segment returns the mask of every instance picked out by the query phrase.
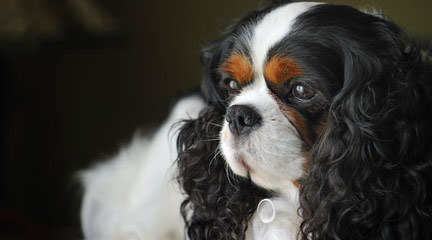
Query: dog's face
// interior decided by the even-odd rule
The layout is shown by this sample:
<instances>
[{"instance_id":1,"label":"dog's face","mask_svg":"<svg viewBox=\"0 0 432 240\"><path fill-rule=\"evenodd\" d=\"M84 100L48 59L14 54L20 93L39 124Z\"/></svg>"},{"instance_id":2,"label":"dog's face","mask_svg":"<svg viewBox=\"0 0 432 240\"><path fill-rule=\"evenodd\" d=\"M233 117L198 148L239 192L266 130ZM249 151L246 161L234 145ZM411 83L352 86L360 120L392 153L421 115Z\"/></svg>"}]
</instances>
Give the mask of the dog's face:
<instances>
[{"instance_id":1,"label":"dog's face","mask_svg":"<svg viewBox=\"0 0 432 240\"><path fill-rule=\"evenodd\" d=\"M227 50L219 65L219 70L222 77L221 86L229 91L230 99L220 137L220 146L225 159L234 173L244 177L250 176L253 182L262 187L276 191L295 181L301 177L307 164L308 152L321 132L326 123L326 114L331 96L330 82L325 73L320 74L311 62L317 55L325 50L320 45L315 46L317 52L306 47L314 45L298 43L305 36L302 32L308 30L297 28L296 23L301 15L317 4L313 3L292 3L280 7L258 17L256 21L249 21L243 24L240 31L236 32L231 48ZM338 79L330 79L335 83Z\"/></svg>"},{"instance_id":2,"label":"dog's face","mask_svg":"<svg viewBox=\"0 0 432 240\"><path fill-rule=\"evenodd\" d=\"M254 12L232 25L225 37L206 48L203 55L204 69L202 92L208 104L197 119L186 123L179 135L179 152L180 180L189 197L184 203L183 211L189 207L194 210L194 215L188 223L190 239L231 239L233 235L242 237L250 217L262 198L280 194L298 197L303 222L301 228L302 239L431 239L431 145L432 100L430 51L385 17L363 12L347 6L299 2L282 4L277 0L267 8ZM226 162L236 175L252 179L255 185L242 178L235 182L231 182L225 167ZM300 191L292 190L293 183L301 183ZM217 154L220 148L223 158Z\"/></svg>"}]
</instances>

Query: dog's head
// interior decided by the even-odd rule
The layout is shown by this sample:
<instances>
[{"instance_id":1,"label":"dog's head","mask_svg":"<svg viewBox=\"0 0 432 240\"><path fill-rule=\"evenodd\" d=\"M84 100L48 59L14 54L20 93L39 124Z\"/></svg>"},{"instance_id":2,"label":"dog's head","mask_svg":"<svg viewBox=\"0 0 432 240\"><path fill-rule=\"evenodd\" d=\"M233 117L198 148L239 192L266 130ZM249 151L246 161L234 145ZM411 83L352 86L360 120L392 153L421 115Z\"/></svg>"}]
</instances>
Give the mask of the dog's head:
<instances>
[{"instance_id":1,"label":"dog's head","mask_svg":"<svg viewBox=\"0 0 432 240\"><path fill-rule=\"evenodd\" d=\"M349 7L323 4L298 2L275 5L253 13L231 26L226 37L207 48L204 54L205 72L202 89L208 105L199 118L186 123L179 137L180 180L189 196L184 205L193 209L194 213L186 218L191 239L210 237L212 230L226 232L218 237L240 236L245 227L244 223L256 206L257 200L267 195L283 193L291 184L301 189L301 212L304 219L302 229L304 238L335 239L374 239L378 236L399 239L411 232L412 239L429 236L425 231L431 212L429 185L431 165L429 149L431 140L431 106L431 67L428 57L410 37L394 24L382 17L365 13ZM223 165L225 161L235 174L253 182L231 183ZM219 137L219 142L204 141ZM404 194L417 193L409 197Z\"/></svg>"},{"instance_id":2,"label":"dog's head","mask_svg":"<svg viewBox=\"0 0 432 240\"><path fill-rule=\"evenodd\" d=\"M245 177L250 176L251 180L259 186L275 191L283 191L288 185L302 177L307 161L309 151L327 123L327 114L329 105L337 87L342 81L338 67L342 64L336 49L324 45L329 40L318 39L319 34L305 26L307 21L319 21L308 16L308 10L315 7L316 3L293 3L279 7L268 13L241 24L226 41L232 42L221 59L218 69L220 77L219 84L229 97L224 124L220 137L220 146L224 157L235 174Z\"/></svg>"}]
</instances>

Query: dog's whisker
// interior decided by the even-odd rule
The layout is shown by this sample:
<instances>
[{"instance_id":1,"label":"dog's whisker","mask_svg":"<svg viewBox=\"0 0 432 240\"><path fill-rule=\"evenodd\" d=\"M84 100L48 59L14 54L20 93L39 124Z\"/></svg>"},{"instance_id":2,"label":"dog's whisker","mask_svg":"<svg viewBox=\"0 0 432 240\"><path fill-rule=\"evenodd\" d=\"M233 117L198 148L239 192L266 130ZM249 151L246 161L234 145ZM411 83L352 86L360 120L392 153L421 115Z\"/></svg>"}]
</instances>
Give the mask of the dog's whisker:
<instances>
[{"instance_id":1,"label":"dog's whisker","mask_svg":"<svg viewBox=\"0 0 432 240\"><path fill-rule=\"evenodd\" d=\"M204 142L209 142L216 141L220 141L220 139L218 138L214 138L216 139L204 139L199 141Z\"/></svg>"},{"instance_id":2,"label":"dog's whisker","mask_svg":"<svg viewBox=\"0 0 432 240\"><path fill-rule=\"evenodd\" d=\"M216 123L212 122L207 123L210 125L212 125L217 127L221 127L222 129L223 125L221 124Z\"/></svg>"},{"instance_id":3,"label":"dog's whisker","mask_svg":"<svg viewBox=\"0 0 432 240\"><path fill-rule=\"evenodd\" d=\"M232 172L231 172L227 162L225 162L225 169L228 182L231 186L237 189L237 185L236 187L235 184L231 181L233 180L231 176L232 174Z\"/></svg>"},{"instance_id":4,"label":"dog's whisker","mask_svg":"<svg viewBox=\"0 0 432 240\"><path fill-rule=\"evenodd\" d=\"M217 147L213 153L213 156L209 163L208 170L210 175L210 169L213 163L217 157L221 154L221 150L218 148Z\"/></svg>"}]
</instances>

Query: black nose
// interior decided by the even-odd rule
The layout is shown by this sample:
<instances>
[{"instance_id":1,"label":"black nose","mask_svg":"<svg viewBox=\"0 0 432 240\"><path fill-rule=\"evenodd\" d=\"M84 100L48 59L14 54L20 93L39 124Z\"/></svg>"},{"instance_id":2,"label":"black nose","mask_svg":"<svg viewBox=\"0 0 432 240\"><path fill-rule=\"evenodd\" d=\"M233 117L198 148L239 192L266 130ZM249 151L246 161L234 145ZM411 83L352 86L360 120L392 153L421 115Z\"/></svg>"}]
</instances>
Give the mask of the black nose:
<instances>
[{"instance_id":1,"label":"black nose","mask_svg":"<svg viewBox=\"0 0 432 240\"><path fill-rule=\"evenodd\" d=\"M229 128L232 133L238 136L248 134L252 129L260 124L262 120L261 116L252 108L246 105L233 105L227 109L227 113L226 114L225 119L229 124Z\"/></svg>"}]
</instances>

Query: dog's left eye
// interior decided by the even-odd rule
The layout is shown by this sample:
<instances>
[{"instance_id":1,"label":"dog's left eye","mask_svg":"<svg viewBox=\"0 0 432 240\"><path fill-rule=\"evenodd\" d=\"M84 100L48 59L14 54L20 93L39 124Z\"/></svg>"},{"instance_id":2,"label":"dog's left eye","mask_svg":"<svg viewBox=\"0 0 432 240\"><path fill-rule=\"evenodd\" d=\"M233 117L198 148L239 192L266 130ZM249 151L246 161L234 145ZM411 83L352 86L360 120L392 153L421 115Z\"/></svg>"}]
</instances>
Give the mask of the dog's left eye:
<instances>
[{"instance_id":1,"label":"dog's left eye","mask_svg":"<svg viewBox=\"0 0 432 240\"><path fill-rule=\"evenodd\" d=\"M315 94L315 93L313 90L306 86L301 84L298 84L293 87L292 92L293 96L294 96L299 99L303 100L307 100L312 98Z\"/></svg>"}]
</instances>

